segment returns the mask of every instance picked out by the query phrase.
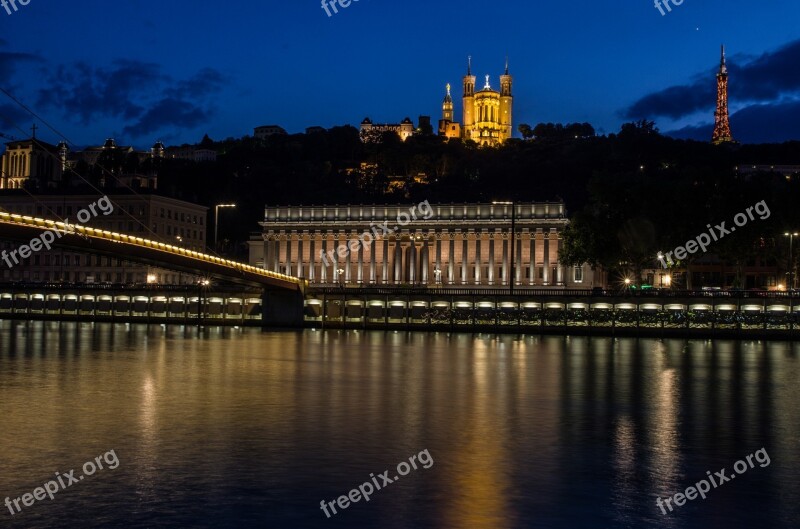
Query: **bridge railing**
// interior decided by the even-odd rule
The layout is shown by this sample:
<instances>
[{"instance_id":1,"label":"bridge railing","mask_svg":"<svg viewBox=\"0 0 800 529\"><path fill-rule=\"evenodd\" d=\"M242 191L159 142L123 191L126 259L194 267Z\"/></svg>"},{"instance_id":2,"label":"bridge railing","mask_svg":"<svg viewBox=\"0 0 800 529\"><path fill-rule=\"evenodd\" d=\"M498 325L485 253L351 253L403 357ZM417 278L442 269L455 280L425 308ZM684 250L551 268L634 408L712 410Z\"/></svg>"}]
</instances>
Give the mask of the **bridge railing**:
<instances>
[{"instance_id":1,"label":"bridge railing","mask_svg":"<svg viewBox=\"0 0 800 529\"><path fill-rule=\"evenodd\" d=\"M130 235L93 228L76 224L72 224L4 212L0 212L0 222L8 223L33 227L45 230L58 231L64 234L76 234L115 242L124 243L137 246L182 256L208 263L224 266L237 271L250 273L259 276L286 281L303 286L305 281L294 277L262 269L254 266L164 243Z\"/></svg>"}]
</instances>

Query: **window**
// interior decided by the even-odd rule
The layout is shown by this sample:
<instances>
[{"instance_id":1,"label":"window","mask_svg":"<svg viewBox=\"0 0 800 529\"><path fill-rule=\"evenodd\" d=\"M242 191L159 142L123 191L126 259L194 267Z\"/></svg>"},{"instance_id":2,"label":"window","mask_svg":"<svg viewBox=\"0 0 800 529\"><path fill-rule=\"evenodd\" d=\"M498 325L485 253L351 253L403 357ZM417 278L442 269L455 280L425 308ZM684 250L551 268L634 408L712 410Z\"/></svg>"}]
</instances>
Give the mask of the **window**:
<instances>
[{"instance_id":1,"label":"window","mask_svg":"<svg viewBox=\"0 0 800 529\"><path fill-rule=\"evenodd\" d=\"M583 276L583 268L580 266L576 266L575 268L574 266L574 271L573 275L575 283L579 283L583 282L584 277Z\"/></svg>"},{"instance_id":2,"label":"window","mask_svg":"<svg viewBox=\"0 0 800 529\"><path fill-rule=\"evenodd\" d=\"M161 208L160 211L160 217L163 218L165 217L165 212L164 208Z\"/></svg>"}]
</instances>

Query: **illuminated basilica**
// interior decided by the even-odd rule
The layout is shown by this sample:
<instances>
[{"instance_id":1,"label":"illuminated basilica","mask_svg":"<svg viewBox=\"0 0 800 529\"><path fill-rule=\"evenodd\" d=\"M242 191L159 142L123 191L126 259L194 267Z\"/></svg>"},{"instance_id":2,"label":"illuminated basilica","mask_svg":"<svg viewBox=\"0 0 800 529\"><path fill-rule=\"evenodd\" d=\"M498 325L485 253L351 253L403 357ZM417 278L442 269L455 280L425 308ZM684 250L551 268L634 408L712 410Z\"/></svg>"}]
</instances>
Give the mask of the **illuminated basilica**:
<instances>
[{"instance_id":1,"label":"illuminated basilica","mask_svg":"<svg viewBox=\"0 0 800 529\"><path fill-rule=\"evenodd\" d=\"M491 88L490 76L486 74L484 87L476 92L476 77L472 75L470 58L468 64L467 74L463 79L463 118L461 124L454 121L454 109L449 83L447 87L447 92L442 107L442 118L439 122L439 135L454 138L460 137L466 140L472 140L483 146L497 146L512 137L512 107L513 103L512 88L513 79L509 72L507 60L504 74L500 76L500 91Z\"/></svg>"}]
</instances>

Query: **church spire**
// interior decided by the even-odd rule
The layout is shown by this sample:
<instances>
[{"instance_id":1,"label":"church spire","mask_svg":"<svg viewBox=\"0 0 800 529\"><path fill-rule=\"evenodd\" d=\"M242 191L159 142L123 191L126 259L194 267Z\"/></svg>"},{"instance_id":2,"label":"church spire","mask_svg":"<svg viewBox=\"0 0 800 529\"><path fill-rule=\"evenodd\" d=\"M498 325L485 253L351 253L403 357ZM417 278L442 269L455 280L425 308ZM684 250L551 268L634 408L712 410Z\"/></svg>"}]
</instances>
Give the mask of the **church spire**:
<instances>
[{"instance_id":1,"label":"church spire","mask_svg":"<svg viewBox=\"0 0 800 529\"><path fill-rule=\"evenodd\" d=\"M468 58L468 69L467 74L468 76L471 75L471 55L469 55Z\"/></svg>"},{"instance_id":2,"label":"church spire","mask_svg":"<svg viewBox=\"0 0 800 529\"><path fill-rule=\"evenodd\" d=\"M505 66L505 75L509 75L509 62L508 55L506 55Z\"/></svg>"}]
</instances>

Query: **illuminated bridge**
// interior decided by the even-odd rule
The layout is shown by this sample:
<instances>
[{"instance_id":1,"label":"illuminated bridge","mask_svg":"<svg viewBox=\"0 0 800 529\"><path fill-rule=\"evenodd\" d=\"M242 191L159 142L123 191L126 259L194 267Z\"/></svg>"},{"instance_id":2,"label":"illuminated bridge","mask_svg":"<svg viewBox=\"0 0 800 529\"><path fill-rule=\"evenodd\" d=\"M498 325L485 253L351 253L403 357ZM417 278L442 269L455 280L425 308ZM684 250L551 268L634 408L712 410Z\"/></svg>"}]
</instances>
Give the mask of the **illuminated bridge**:
<instances>
[{"instance_id":1,"label":"illuminated bridge","mask_svg":"<svg viewBox=\"0 0 800 529\"><path fill-rule=\"evenodd\" d=\"M253 288L260 288L263 293L262 315L264 324L285 325L302 325L303 298L307 285L307 281L234 261L139 237L50 220L0 212L0 234L5 238L27 242L38 238L45 232L59 232L61 236L55 236L51 246L76 251L112 257L123 257L129 261L205 277L215 281Z\"/></svg>"}]
</instances>

